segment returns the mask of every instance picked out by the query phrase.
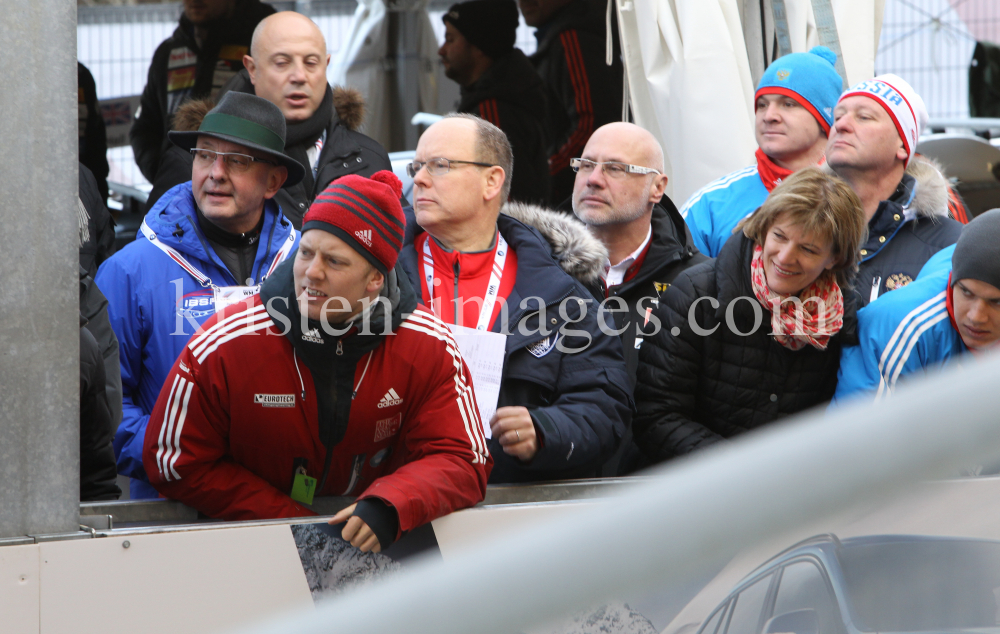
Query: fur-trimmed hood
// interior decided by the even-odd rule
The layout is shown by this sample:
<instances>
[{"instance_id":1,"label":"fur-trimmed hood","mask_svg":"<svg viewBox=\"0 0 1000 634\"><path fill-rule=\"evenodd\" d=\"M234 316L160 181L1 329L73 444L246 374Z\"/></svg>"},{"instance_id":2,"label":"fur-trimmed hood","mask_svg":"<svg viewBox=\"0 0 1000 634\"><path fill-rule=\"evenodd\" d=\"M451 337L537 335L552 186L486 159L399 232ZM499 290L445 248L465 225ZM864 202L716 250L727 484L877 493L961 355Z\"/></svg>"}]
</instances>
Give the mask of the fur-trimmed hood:
<instances>
[{"instance_id":1,"label":"fur-trimmed hood","mask_svg":"<svg viewBox=\"0 0 1000 634\"><path fill-rule=\"evenodd\" d=\"M949 200L948 183L942 167L939 163L928 157L916 155L905 171L916 180L916 189L909 209L918 216L930 218L949 216L948 204Z\"/></svg>"},{"instance_id":2,"label":"fur-trimmed hood","mask_svg":"<svg viewBox=\"0 0 1000 634\"><path fill-rule=\"evenodd\" d=\"M344 86L332 86L334 108L340 121L351 131L359 131L364 123L366 112L366 102L361 92L355 88ZM231 78L221 90L218 96L219 100L227 91L234 90L251 94L256 94L247 70L243 69Z\"/></svg>"},{"instance_id":3,"label":"fur-trimmed hood","mask_svg":"<svg viewBox=\"0 0 1000 634\"><path fill-rule=\"evenodd\" d=\"M353 131L360 131L366 115L366 103L362 94L358 89L344 86L333 86L333 103L338 116L347 128Z\"/></svg>"},{"instance_id":4,"label":"fur-trimmed hood","mask_svg":"<svg viewBox=\"0 0 1000 634\"><path fill-rule=\"evenodd\" d=\"M591 233L584 223L566 214L536 205L510 201L504 205L500 212L536 229L550 245L553 256L564 271L586 285L593 284L599 280L608 252L601 242Z\"/></svg>"}]
</instances>

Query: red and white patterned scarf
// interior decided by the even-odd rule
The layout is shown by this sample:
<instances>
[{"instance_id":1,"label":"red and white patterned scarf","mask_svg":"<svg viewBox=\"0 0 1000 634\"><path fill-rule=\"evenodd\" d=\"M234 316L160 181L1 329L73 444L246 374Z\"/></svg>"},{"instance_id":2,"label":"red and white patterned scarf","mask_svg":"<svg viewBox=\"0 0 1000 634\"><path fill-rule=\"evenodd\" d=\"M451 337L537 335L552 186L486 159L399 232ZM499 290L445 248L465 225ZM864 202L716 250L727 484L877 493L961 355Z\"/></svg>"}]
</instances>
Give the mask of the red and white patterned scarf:
<instances>
[{"instance_id":1,"label":"red and white patterned scarf","mask_svg":"<svg viewBox=\"0 0 1000 634\"><path fill-rule=\"evenodd\" d=\"M772 335L779 344L791 350L799 350L808 344L820 350L825 350L831 337L843 327L844 306L843 295L834 275L824 273L808 287L798 294L802 301L789 300L792 296L775 293L768 288L763 262L761 245L755 245L751 265L751 281L756 299L771 312Z\"/></svg>"}]
</instances>

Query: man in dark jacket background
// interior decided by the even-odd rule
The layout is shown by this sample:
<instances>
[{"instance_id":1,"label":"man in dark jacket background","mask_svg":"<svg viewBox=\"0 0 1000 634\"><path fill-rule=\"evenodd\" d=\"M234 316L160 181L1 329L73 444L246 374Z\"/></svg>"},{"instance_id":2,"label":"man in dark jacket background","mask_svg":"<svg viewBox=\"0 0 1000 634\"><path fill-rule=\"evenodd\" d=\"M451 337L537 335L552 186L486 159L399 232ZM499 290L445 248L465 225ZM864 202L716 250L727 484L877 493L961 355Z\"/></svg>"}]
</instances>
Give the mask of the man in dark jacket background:
<instances>
[{"instance_id":1,"label":"man in dark jacket background","mask_svg":"<svg viewBox=\"0 0 1000 634\"><path fill-rule=\"evenodd\" d=\"M223 89L255 94L274 103L285 116L287 133L285 152L307 168L301 183L288 185L274 198L296 228L300 228L303 216L316 196L333 180L349 174L369 176L378 171L393 169L387 153L377 141L357 131L363 118L364 102L359 92L341 87L331 88L325 77L330 58L323 35L314 22L304 15L290 11L278 13L263 20L254 33L250 54L242 58L245 68Z\"/></svg>"},{"instance_id":2,"label":"man in dark jacket background","mask_svg":"<svg viewBox=\"0 0 1000 634\"><path fill-rule=\"evenodd\" d=\"M592 132L599 126L622 119L623 68L616 40L610 66L606 64L606 3L593 0L517 0L527 25L536 27L537 50L530 58L546 86L548 93L547 135L549 146L549 168L552 179L551 202L557 205L572 194L574 175L569 166L569 159L579 157Z\"/></svg>"},{"instance_id":3,"label":"man in dark jacket background","mask_svg":"<svg viewBox=\"0 0 1000 634\"><path fill-rule=\"evenodd\" d=\"M103 202L108 198L108 188L107 179L110 169L107 157L107 145L106 126L97 101L96 83L91 73L87 67L78 62L78 127L79 143L78 147L79 161L90 170L97 183L97 188Z\"/></svg>"},{"instance_id":4,"label":"man in dark jacket background","mask_svg":"<svg viewBox=\"0 0 1000 634\"><path fill-rule=\"evenodd\" d=\"M602 320L579 277L591 284L598 279L600 264L606 255L599 242L577 221L561 213L516 203L504 205L509 189L505 178L513 171L511 149L502 130L470 114L454 114L434 124L421 136L409 171L414 180L414 210L407 220L407 240L399 259L420 298L443 322L507 335L497 411L490 422L492 436L488 445L495 464L490 482L518 482L593 477L617 449L631 419L630 392L619 340Z\"/></svg>"},{"instance_id":5,"label":"man in dark jacket background","mask_svg":"<svg viewBox=\"0 0 1000 634\"><path fill-rule=\"evenodd\" d=\"M80 319L80 501L89 501L118 499L122 493L116 482L117 477L113 441L117 423L114 419L106 389L105 367L99 345L94 336L86 327L88 321L81 312Z\"/></svg>"},{"instance_id":6,"label":"man in dark jacket background","mask_svg":"<svg viewBox=\"0 0 1000 634\"><path fill-rule=\"evenodd\" d=\"M179 25L172 35L157 47L150 66L146 86L142 93L139 112L130 132L130 139L136 162L145 178L152 182L156 175L161 155L169 146L167 131L171 129L171 119L178 107L188 99L208 97L216 99L222 86L242 68L244 55L248 52L254 28L261 19L274 12L274 8L257 0L184 0Z\"/></svg>"},{"instance_id":7,"label":"man in dark jacket background","mask_svg":"<svg viewBox=\"0 0 1000 634\"><path fill-rule=\"evenodd\" d=\"M461 85L461 99L456 111L474 114L500 128L506 135L513 149L514 162L518 169L516 179L512 180L510 198L515 201L545 204L550 196L550 181L545 134L545 90L542 81L526 56L514 46L519 19L515 0L471 0L453 5L442 17L445 27L445 41L438 51L447 77Z\"/></svg>"}]
</instances>

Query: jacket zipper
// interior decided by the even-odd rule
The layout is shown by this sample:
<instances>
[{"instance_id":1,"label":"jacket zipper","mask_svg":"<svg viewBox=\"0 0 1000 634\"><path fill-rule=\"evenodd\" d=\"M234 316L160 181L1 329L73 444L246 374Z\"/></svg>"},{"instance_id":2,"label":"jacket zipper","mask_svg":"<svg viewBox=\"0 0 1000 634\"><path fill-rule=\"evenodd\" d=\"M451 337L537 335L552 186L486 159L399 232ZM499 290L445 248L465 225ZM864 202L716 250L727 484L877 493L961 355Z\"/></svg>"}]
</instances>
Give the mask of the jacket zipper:
<instances>
[{"instance_id":1,"label":"jacket zipper","mask_svg":"<svg viewBox=\"0 0 1000 634\"><path fill-rule=\"evenodd\" d=\"M457 325L461 323L459 320L459 287L460 267L459 260L456 258L453 269L454 275L454 296L453 301L455 318L453 323Z\"/></svg>"},{"instance_id":2,"label":"jacket zipper","mask_svg":"<svg viewBox=\"0 0 1000 634\"><path fill-rule=\"evenodd\" d=\"M301 373L300 369L297 362L297 353L293 346L293 363L296 369L300 383L301 393L301 398L302 402L306 402L306 392L303 379Z\"/></svg>"},{"instance_id":3,"label":"jacket zipper","mask_svg":"<svg viewBox=\"0 0 1000 634\"><path fill-rule=\"evenodd\" d=\"M352 468L351 478L347 488L341 495L344 496L350 495L352 491L355 487L362 471L366 454L361 454L355 456Z\"/></svg>"},{"instance_id":4,"label":"jacket zipper","mask_svg":"<svg viewBox=\"0 0 1000 634\"><path fill-rule=\"evenodd\" d=\"M873 279L870 295L869 303L875 301L879 296L879 291L881 283L881 276L875 276Z\"/></svg>"}]
</instances>

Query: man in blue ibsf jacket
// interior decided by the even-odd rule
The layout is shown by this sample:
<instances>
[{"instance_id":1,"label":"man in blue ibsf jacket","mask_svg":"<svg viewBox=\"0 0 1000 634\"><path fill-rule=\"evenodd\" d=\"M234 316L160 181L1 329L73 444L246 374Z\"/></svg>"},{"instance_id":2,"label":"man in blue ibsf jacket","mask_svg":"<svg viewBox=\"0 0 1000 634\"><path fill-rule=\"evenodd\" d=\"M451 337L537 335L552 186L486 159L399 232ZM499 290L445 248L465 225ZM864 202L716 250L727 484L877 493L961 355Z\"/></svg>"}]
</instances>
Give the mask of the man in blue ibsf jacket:
<instances>
[{"instance_id":1,"label":"man in blue ibsf jacket","mask_svg":"<svg viewBox=\"0 0 1000 634\"><path fill-rule=\"evenodd\" d=\"M143 470L142 453L145 428L165 379L181 350L198 327L218 310L254 294L265 277L296 248L299 236L272 198L284 184L296 184L303 176L305 168L284 153L285 120L278 107L268 101L249 94L230 92L205 117L197 132L169 132L171 142L193 154L192 180L167 191L145 217L138 239L104 263L99 270L95 281L107 298L110 320L119 342L123 397L123 418L113 442L120 474L132 477L131 496L135 498L157 497Z\"/></svg>"},{"instance_id":2,"label":"man in blue ibsf jacket","mask_svg":"<svg viewBox=\"0 0 1000 634\"><path fill-rule=\"evenodd\" d=\"M993 348L1000 339L1000 264L996 257L996 246L1000 241L1000 208L978 215L963 231L951 255L950 266L940 260L920 274L916 281L870 304L858 312L859 345L843 348L835 401L862 394L869 398L881 399L891 394L901 377L946 364L969 351L977 352Z\"/></svg>"}]
</instances>

